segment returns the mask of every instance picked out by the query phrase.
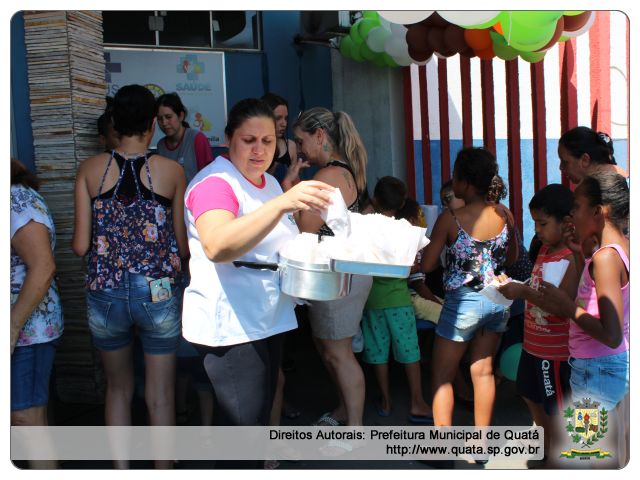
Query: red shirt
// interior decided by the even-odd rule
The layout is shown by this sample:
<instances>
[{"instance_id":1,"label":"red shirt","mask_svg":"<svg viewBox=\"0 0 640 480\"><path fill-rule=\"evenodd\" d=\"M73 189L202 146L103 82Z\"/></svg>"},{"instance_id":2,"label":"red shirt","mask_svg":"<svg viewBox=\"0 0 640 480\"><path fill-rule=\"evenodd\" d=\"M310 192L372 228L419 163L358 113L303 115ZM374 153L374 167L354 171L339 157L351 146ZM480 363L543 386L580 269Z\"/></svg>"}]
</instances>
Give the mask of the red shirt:
<instances>
[{"instance_id":1,"label":"red shirt","mask_svg":"<svg viewBox=\"0 0 640 480\"><path fill-rule=\"evenodd\" d=\"M552 360L566 361L569 356L568 342L569 332L569 318L554 316L542 311L534 305L527 302L525 311L524 330L524 350L537 357ZM541 247L532 272L530 286L536 290L542 282L542 267L543 263L555 262L570 256L573 254L567 247L551 254L548 253L549 247L545 245Z\"/></svg>"}]
</instances>

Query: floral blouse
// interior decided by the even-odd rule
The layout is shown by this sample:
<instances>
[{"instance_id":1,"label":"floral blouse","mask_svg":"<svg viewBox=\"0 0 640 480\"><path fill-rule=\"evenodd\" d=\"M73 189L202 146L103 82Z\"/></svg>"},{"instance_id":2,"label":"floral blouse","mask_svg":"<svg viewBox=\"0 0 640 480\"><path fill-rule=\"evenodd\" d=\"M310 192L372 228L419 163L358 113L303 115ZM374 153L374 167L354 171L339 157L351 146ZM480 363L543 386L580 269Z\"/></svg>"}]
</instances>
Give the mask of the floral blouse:
<instances>
[{"instance_id":1,"label":"floral blouse","mask_svg":"<svg viewBox=\"0 0 640 480\"><path fill-rule=\"evenodd\" d=\"M35 309L24 325L19 335L16 347L49 342L61 336L63 332L63 319L61 301L55 280L53 280L43 300ZM31 221L45 225L49 232L49 238L52 252L55 248L56 238L53 220L43 198L33 189L20 185L11 185L11 205L10 218L11 238L13 238L17 231ZM27 268L25 264L12 247L10 255L10 279L11 301L12 305L16 302L26 276Z\"/></svg>"},{"instance_id":2,"label":"floral blouse","mask_svg":"<svg viewBox=\"0 0 640 480\"><path fill-rule=\"evenodd\" d=\"M458 229L458 236L451 246L446 247L446 269L444 273L444 291L451 291L465 285L478 290L490 283L494 277L503 272L505 267L508 238L508 228L506 224L498 235L494 238L482 241L473 238L462 228L456 218Z\"/></svg>"}]
</instances>

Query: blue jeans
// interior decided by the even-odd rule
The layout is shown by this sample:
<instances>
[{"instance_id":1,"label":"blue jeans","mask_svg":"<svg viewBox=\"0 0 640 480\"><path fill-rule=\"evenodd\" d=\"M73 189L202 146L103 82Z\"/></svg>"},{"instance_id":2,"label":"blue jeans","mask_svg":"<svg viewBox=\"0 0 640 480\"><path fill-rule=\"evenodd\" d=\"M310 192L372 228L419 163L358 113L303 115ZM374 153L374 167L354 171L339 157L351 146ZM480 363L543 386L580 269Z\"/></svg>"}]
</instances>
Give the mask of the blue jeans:
<instances>
[{"instance_id":1,"label":"blue jeans","mask_svg":"<svg viewBox=\"0 0 640 480\"><path fill-rule=\"evenodd\" d=\"M569 364L571 368L571 374L570 381L573 401L577 401L587 398L600 402L601 406L608 410L614 409L629 391L629 351L617 354L593 358L569 358Z\"/></svg>"},{"instance_id":2,"label":"blue jeans","mask_svg":"<svg viewBox=\"0 0 640 480\"><path fill-rule=\"evenodd\" d=\"M509 307L493 303L475 290L465 286L462 286L454 290L446 292L443 306L436 329L436 334L447 339L458 342L466 342L472 340L477 331L483 328L496 333L501 333L506 331L509 314Z\"/></svg>"},{"instance_id":3,"label":"blue jeans","mask_svg":"<svg viewBox=\"0 0 640 480\"><path fill-rule=\"evenodd\" d=\"M143 275L124 272L121 284L115 289L87 290L87 313L89 326L95 346L100 350L111 351L123 348L130 344L133 338L133 326L136 326L141 340L144 352L148 354L167 354L176 352L181 333L181 314L179 306L183 290L177 285L172 285L172 298L158 302L152 302L148 279Z\"/></svg>"},{"instance_id":4,"label":"blue jeans","mask_svg":"<svg viewBox=\"0 0 640 480\"><path fill-rule=\"evenodd\" d=\"M16 347L11 357L11 411L25 410L29 408L48 404L50 376L59 339L48 342Z\"/></svg>"}]
</instances>

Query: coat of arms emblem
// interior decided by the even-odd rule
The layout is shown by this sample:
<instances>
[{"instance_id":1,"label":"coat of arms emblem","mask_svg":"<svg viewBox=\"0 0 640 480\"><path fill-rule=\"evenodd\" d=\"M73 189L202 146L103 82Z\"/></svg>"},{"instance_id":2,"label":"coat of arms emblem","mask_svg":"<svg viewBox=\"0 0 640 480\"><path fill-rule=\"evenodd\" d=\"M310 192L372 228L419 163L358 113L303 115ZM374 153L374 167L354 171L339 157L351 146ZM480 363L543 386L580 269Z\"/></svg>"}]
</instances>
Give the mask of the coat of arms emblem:
<instances>
[{"instance_id":1,"label":"coat of arms emblem","mask_svg":"<svg viewBox=\"0 0 640 480\"><path fill-rule=\"evenodd\" d=\"M584 399L573 403L573 408L570 406L564 410L564 417L566 421L566 430L573 442L581 447L580 449L572 448L570 452L562 452L561 457L571 458L578 457L591 457L602 458L611 456L609 452L591 448L593 445L604 437L608 430L608 412L604 407L600 408L599 402L588 399Z\"/></svg>"}]
</instances>

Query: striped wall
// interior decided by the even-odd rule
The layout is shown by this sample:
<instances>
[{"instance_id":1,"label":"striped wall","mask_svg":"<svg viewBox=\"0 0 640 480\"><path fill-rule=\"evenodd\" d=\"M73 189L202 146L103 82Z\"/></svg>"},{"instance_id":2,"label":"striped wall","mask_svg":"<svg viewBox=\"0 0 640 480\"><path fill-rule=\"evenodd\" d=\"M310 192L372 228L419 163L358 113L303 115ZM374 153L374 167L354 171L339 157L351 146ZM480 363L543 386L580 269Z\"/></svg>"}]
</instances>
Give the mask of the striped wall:
<instances>
[{"instance_id":1,"label":"striped wall","mask_svg":"<svg viewBox=\"0 0 640 480\"><path fill-rule=\"evenodd\" d=\"M420 203L439 204L439 190L442 182L450 177L456 154L463 146L485 146L496 154L500 174L509 186L509 197L505 200L514 213L528 243L533 235L533 225L527 206L535 191L547 184L563 182L558 167L557 144L562 132L578 125L585 125L609 133L614 140L616 162L628 169L629 103L628 20L622 12L598 12L594 25L586 34L557 45L546 53L545 60L534 65L519 59L510 61L469 59L458 55L446 59L434 58L424 66L414 65L404 68L407 180L411 192Z\"/></svg>"}]
</instances>

